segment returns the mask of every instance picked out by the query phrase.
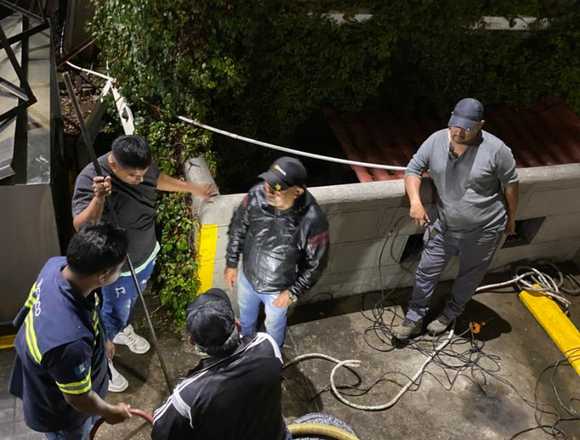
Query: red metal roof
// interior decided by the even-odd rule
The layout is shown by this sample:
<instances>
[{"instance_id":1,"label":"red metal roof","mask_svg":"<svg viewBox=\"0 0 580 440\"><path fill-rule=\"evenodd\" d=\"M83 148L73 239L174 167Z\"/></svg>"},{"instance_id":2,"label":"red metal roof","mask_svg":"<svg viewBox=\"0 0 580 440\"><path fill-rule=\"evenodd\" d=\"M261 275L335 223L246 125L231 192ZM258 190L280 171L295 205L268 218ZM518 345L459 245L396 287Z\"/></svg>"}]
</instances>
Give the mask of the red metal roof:
<instances>
[{"instance_id":1,"label":"red metal roof","mask_svg":"<svg viewBox=\"0 0 580 440\"><path fill-rule=\"evenodd\" d=\"M531 167L575 163L580 163L580 119L563 101L554 98L545 100L529 108L521 108L505 105L494 106L486 115L485 129L503 140L513 151L518 167ZM433 132L446 126L447 120L442 120L436 116L425 118L411 118L384 112L339 113L332 110L326 110L326 117L347 157L352 160L400 166L406 166L411 157L424 140ZM396 172L353 166L354 171L361 182L396 179L402 178L404 172Z\"/></svg>"}]
</instances>

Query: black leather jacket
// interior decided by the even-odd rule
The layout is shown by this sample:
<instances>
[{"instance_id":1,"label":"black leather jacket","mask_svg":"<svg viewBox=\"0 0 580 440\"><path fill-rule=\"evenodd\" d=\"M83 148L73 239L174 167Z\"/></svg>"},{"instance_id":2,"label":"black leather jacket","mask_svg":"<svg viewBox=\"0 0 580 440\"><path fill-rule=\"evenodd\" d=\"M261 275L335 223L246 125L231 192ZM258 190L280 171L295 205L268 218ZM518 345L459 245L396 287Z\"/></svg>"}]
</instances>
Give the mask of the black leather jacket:
<instances>
[{"instance_id":1,"label":"black leather jacket","mask_svg":"<svg viewBox=\"0 0 580 440\"><path fill-rule=\"evenodd\" d=\"M229 238L226 257L227 267L234 268L238 267L239 255L243 255L243 273L255 290L261 293L276 294L285 289L298 296L315 285L327 263L329 244L328 222L325 215L314 198L307 190L298 198L290 209L283 211L278 210L267 204L262 182L251 189L233 215L228 232Z\"/></svg>"}]
</instances>

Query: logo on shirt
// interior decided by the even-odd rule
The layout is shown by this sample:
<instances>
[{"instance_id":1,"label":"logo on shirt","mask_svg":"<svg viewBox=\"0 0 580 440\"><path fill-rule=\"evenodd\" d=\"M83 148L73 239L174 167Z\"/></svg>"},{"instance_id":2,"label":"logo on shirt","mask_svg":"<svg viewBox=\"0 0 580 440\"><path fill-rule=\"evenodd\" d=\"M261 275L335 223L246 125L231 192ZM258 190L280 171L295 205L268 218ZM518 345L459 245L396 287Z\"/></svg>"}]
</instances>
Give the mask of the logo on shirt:
<instances>
[{"instance_id":1,"label":"logo on shirt","mask_svg":"<svg viewBox=\"0 0 580 440\"><path fill-rule=\"evenodd\" d=\"M37 299L33 306L33 312L35 317L38 317L41 313L42 310L41 303L40 299Z\"/></svg>"},{"instance_id":2,"label":"logo on shirt","mask_svg":"<svg viewBox=\"0 0 580 440\"><path fill-rule=\"evenodd\" d=\"M74 371L75 373L78 377L82 377L85 376L90 367L90 362L87 361L75 367Z\"/></svg>"},{"instance_id":3,"label":"logo on shirt","mask_svg":"<svg viewBox=\"0 0 580 440\"><path fill-rule=\"evenodd\" d=\"M34 304L39 298L41 287L43 283L43 279L41 278L34 283L31 288L26 302L24 307L31 308Z\"/></svg>"},{"instance_id":4,"label":"logo on shirt","mask_svg":"<svg viewBox=\"0 0 580 440\"><path fill-rule=\"evenodd\" d=\"M33 286L33 294L37 296L38 296L41 288L44 281L43 278L40 278Z\"/></svg>"},{"instance_id":5,"label":"logo on shirt","mask_svg":"<svg viewBox=\"0 0 580 440\"><path fill-rule=\"evenodd\" d=\"M115 290L117 298L118 298L122 295L126 294L126 290L125 287L116 287Z\"/></svg>"}]
</instances>

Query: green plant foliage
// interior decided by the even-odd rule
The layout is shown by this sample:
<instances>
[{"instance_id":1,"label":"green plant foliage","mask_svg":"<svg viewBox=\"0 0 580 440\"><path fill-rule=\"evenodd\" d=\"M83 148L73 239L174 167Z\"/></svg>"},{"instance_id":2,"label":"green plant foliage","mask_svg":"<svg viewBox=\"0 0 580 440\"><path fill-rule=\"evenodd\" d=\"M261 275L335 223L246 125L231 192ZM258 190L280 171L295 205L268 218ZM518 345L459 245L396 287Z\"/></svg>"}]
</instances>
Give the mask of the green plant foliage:
<instances>
[{"instance_id":1,"label":"green plant foliage","mask_svg":"<svg viewBox=\"0 0 580 440\"><path fill-rule=\"evenodd\" d=\"M183 194L165 193L161 197L158 207L157 223L160 227L160 237L161 249L158 259L158 272L154 282L162 304L170 310L178 327L185 323L185 311L188 303L195 298L199 286L195 250L195 236L197 229L196 219L191 216L191 196ZM181 175L185 161L189 158L203 155L211 169L215 171L215 162L212 154L207 148L210 139L207 134L187 125L162 121L156 121L141 125L146 131L141 132L148 140L161 170L169 175L176 176Z\"/></svg>"},{"instance_id":2,"label":"green plant foliage","mask_svg":"<svg viewBox=\"0 0 580 440\"><path fill-rule=\"evenodd\" d=\"M525 105L545 96L563 96L576 111L580 111L580 59L578 51L580 13L573 0L411 0L407 1L285 0L92 0L96 11L90 27L113 77L117 78L138 119L138 130L149 138L162 169L171 174L180 174L185 158L203 153L221 171L217 177L222 189L236 188L249 182L274 156L255 147L218 138L176 122L175 115L182 114L247 135L285 144L297 127L326 106L349 112L371 107L401 110L446 112L459 97L476 96L487 104L506 102ZM159 208L162 247L157 284L163 302L173 310L178 322L183 322L184 305L195 295L198 286L192 241L196 226L189 214L187 196L163 196ZM549 20L549 29L526 32L486 31L478 25L481 16L500 15L513 19L523 14ZM345 22L339 25L327 15L340 11ZM357 21L357 13L373 14L368 21Z\"/></svg>"},{"instance_id":3,"label":"green plant foliage","mask_svg":"<svg viewBox=\"0 0 580 440\"><path fill-rule=\"evenodd\" d=\"M580 20L580 10L571 6L569 2L545 2L529 0L485 2L466 0L461 2L441 1L405 2L401 9L394 11L392 5L385 6L380 13L392 16L393 12L407 22L400 27L398 44L392 59L394 76L385 82L382 97L412 111L421 100L427 100L444 112L458 99L465 96L476 96L487 104L508 103L523 105L530 104L545 96L559 96L565 98L576 111L580 111L579 101L580 61L577 46L579 27L573 24ZM533 30L529 32L487 31L479 25L479 17L497 15L512 19L526 14L548 20L550 26L545 30Z\"/></svg>"}]
</instances>

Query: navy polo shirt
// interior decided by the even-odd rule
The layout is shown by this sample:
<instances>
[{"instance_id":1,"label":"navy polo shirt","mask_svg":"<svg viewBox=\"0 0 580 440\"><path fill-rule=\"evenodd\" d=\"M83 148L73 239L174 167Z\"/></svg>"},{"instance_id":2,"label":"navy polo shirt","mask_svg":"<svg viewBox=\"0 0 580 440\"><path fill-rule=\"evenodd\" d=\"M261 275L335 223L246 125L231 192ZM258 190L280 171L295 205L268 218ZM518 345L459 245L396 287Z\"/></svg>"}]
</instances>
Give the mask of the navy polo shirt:
<instances>
[{"instance_id":1,"label":"navy polo shirt","mask_svg":"<svg viewBox=\"0 0 580 440\"><path fill-rule=\"evenodd\" d=\"M65 401L64 394L77 395L88 393L92 390L102 397L106 394L109 376L100 322L96 293L85 298L73 288L63 276L62 271L66 265L66 257L53 257L45 264L32 288L25 306L28 310L27 316L16 337L15 346L18 358L13 380L21 381L19 388L11 386L12 390L20 388L20 396L23 401L23 410L26 423L31 429L41 432L51 432L73 429L82 425L89 416L76 410Z\"/></svg>"}]
</instances>

